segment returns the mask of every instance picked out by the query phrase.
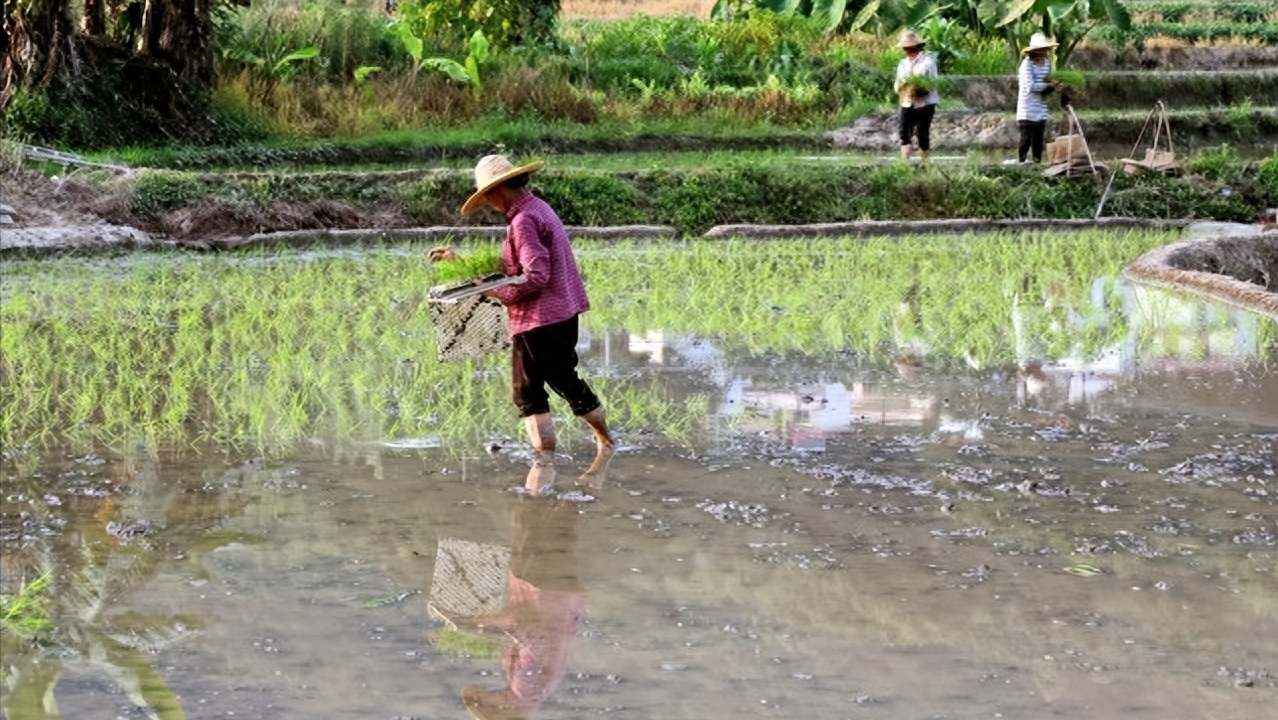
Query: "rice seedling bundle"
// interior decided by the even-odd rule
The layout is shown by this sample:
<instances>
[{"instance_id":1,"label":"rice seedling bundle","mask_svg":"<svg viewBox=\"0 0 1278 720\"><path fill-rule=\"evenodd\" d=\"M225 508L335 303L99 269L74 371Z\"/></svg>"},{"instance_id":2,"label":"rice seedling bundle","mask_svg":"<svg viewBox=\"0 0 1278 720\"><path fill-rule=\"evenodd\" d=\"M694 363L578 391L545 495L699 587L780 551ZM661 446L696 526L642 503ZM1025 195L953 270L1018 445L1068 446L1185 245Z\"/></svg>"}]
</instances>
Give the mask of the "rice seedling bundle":
<instances>
[{"instance_id":1,"label":"rice seedling bundle","mask_svg":"<svg viewBox=\"0 0 1278 720\"><path fill-rule=\"evenodd\" d=\"M1074 89L1081 89L1085 87L1086 83L1086 76L1082 72L1070 70L1054 70L1048 75L1049 80L1055 81Z\"/></svg>"},{"instance_id":2,"label":"rice seedling bundle","mask_svg":"<svg viewBox=\"0 0 1278 720\"><path fill-rule=\"evenodd\" d=\"M456 259L442 260L434 263L433 274L439 284L448 285L490 276L501 272L500 260L502 251L498 245L487 244L477 248L473 251L462 254Z\"/></svg>"}]
</instances>

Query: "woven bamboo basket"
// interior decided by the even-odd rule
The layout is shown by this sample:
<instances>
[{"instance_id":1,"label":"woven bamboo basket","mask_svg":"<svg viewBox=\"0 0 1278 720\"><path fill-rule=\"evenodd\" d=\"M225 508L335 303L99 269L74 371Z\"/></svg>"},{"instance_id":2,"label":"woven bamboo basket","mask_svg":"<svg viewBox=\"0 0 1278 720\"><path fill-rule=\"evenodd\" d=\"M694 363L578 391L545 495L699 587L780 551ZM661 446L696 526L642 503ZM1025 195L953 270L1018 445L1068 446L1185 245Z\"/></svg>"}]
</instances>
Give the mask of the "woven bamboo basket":
<instances>
[{"instance_id":1,"label":"woven bamboo basket","mask_svg":"<svg viewBox=\"0 0 1278 720\"><path fill-rule=\"evenodd\" d=\"M429 314L436 338L437 355L440 362L480 357L510 348L510 342L506 325L506 311L499 301L482 296L482 292L507 285L523 283L522 276L510 277L497 275L447 286L438 286L431 289L428 295Z\"/></svg>"},{"instance_id":2,"label":"woven bamboo basket","mask_svg":"<svg viewBox=\"0 0 1278 720\"><path fill-rule=\"evenodd\" d=\"M508 574L511 556L509 547L474 542L453 538L440 538L437 550L429 602L444 618L490 615L499 612L505 605Z\"/></svg>"}]
</instances>

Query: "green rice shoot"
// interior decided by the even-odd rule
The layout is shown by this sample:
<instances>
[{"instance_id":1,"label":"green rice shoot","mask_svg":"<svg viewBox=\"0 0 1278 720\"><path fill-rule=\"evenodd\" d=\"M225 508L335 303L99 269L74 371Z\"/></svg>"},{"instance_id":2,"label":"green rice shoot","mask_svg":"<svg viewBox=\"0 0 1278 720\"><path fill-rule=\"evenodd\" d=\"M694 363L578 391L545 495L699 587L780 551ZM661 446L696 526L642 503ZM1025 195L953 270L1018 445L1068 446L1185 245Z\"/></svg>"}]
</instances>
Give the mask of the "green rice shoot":
<instances>
[{"instance_id":1,"label":"green rice shoot","mask_svg":"<svg viewBox=\"0 0 1278 720\"><path fill-rule=\"evenodd\" d=\"M1085 87L1086 83L1086 76L1081 71L1067 70L1056 70L1048 74L1049 80L1061 83L1071 88L1078 89Z\"/></svg>"},{"instance_id":2,"label":"green rice shoot","mask_svg":"<svg viewBox=\"0 0 1278 720\"><path fill-rule=\"evenodd\" d=\"M453 284L501 273L501 249L499 245L486 244L475 248L473 252L460 253L457 259L440 260L434 263L434 274L440 284Z\"/></svg>"}]
</instances>

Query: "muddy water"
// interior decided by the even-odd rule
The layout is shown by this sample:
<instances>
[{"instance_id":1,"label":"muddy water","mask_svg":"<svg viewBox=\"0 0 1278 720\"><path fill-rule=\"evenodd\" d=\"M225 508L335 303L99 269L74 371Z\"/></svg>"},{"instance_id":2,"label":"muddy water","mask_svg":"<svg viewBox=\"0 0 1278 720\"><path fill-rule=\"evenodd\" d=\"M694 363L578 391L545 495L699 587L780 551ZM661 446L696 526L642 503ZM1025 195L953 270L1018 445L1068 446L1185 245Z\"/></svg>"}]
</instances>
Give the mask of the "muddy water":
<instances>
[{"instance_id":1,"label":"muddy water","mask_svg":"<svg viewBox=\"0 0 1278 720\"><path fill-rule=\"evenodd\" d=\"M3 707L8 718L110 719L153 715L162 718L466 718L463 695L507 687L507 664L535 717L1090 718L1271 718L1278 701L1278 382L1274 348L1257 346L1252 320L1191 307L1182 316L1217 321L1143 330L1151 340L1091 364L1064 363L1028 373L999 369L939 375L918 367L875 368L807 358L732 357L706 339L611 332L582 347L587 374L641 373L663 378L673 399L709 392L713 399L701 435L674 444L645 428L618 427L622 448L600 490L572 487L590 452L584 431L562 420L558 497L532 499L511 491L524 483L528 460L518 442L445 450L426 438L357 444L326 438L265 458L216 447L148 454L73 447L49 457L5 456L2 526L6 593L31 569L52 569L55 622L40 651L6 637ZM479 628L469 613L496 613Z\"/></svg>"}]
</instances>

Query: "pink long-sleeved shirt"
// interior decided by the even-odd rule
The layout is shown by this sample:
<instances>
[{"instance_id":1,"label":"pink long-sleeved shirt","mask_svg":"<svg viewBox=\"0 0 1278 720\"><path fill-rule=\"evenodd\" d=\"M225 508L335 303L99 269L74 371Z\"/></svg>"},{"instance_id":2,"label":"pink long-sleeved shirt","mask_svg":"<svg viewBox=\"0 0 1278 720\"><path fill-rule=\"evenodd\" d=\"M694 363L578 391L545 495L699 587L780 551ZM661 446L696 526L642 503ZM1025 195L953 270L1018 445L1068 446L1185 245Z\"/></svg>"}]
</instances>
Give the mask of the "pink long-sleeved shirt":
<instances>
[{"instance_id":1,"label":"pink long-sleeved shirt","mask_svg":"<svg viewBox=\"0 0 1278 720\"><path fill-rule=\"evenodd\" d=\"M502 249L502 272L507 275L525 275L525 284L498 288L492 292L508 309L508 332L513 336L543 326L567 320L589 309L590 305L565 226L548 203L531 193L526 193L507 210L508 233Z\"/></svg>"}]
</instances>

